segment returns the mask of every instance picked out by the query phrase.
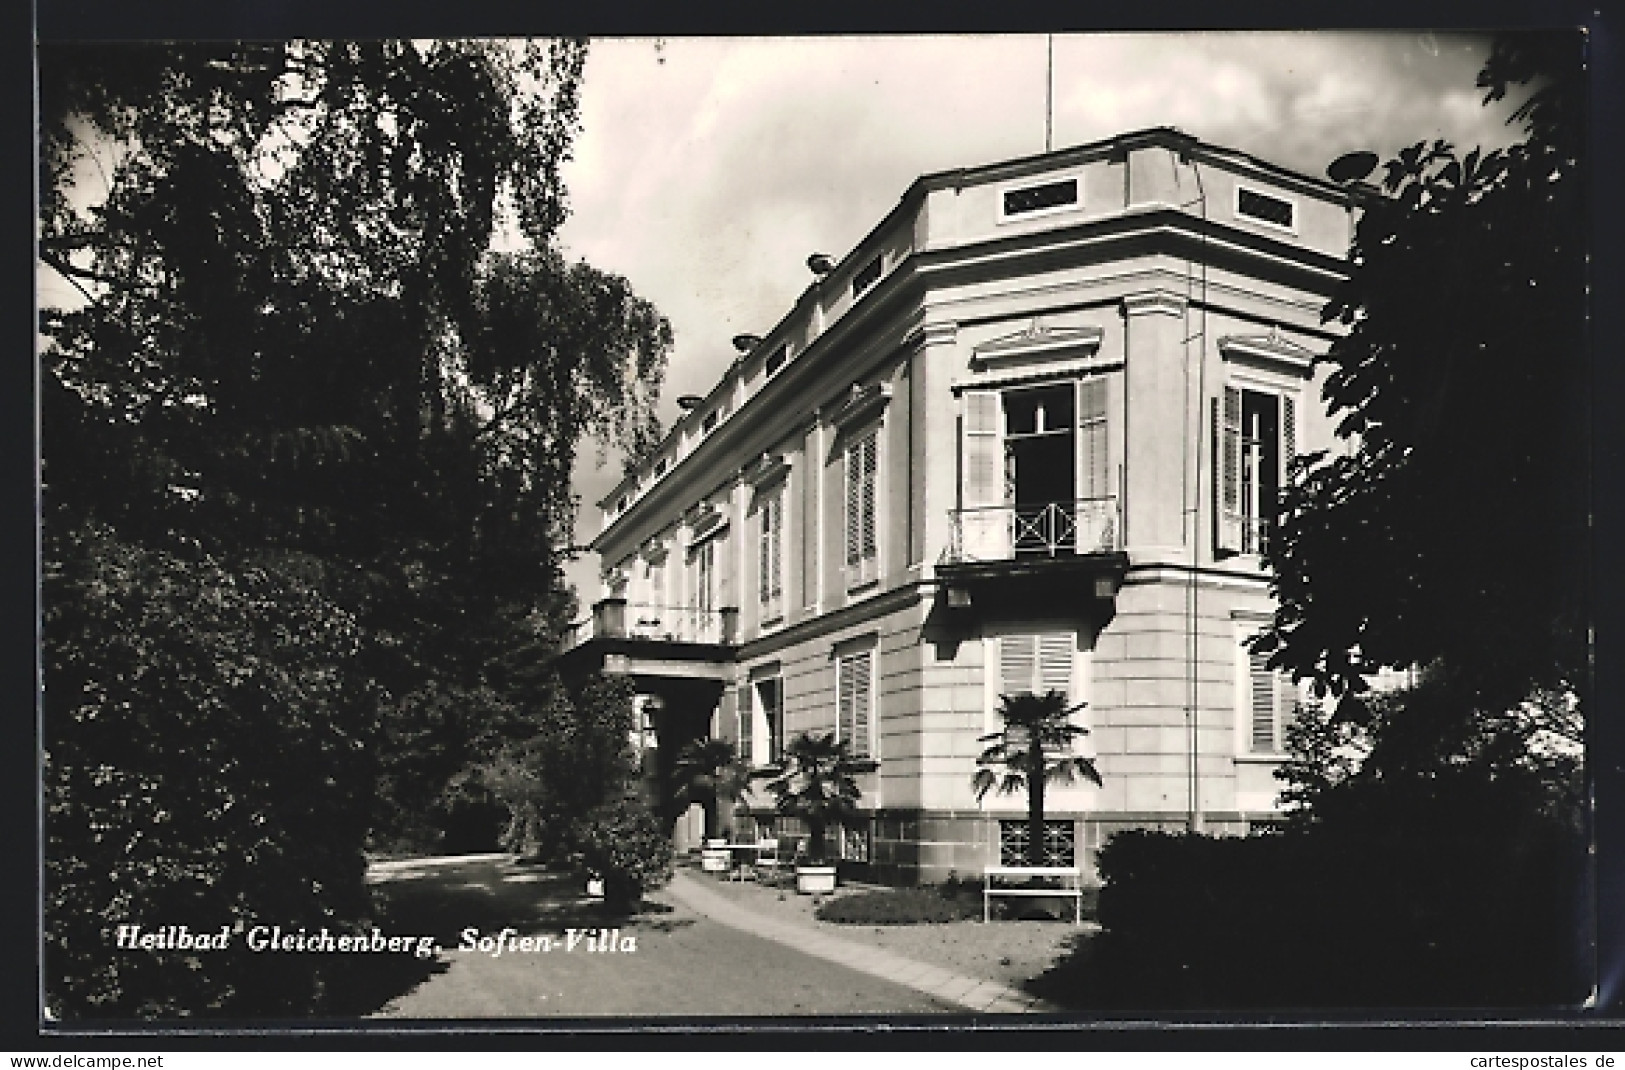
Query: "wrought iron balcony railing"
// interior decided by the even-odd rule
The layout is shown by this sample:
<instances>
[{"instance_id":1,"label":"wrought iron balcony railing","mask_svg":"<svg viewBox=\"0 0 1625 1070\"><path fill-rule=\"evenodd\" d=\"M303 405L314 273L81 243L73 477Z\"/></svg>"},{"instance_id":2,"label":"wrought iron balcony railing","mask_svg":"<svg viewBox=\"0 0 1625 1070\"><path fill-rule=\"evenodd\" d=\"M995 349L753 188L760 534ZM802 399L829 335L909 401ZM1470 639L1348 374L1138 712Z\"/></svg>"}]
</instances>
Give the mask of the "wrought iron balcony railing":
<instances>
[{"instance_id":1,"label":"wrought iron balcony railing","mask_svg":"<svg viewBox=\"0 0 1625 1070\"><path fill-rule=\"evenodd\" d=\"M985 562L1104 553L1121 549L1119 511L1115 497L1029 504L986 506L951 511L950 543L942 557L943 564Z\"/></svg>"}]
</instances>

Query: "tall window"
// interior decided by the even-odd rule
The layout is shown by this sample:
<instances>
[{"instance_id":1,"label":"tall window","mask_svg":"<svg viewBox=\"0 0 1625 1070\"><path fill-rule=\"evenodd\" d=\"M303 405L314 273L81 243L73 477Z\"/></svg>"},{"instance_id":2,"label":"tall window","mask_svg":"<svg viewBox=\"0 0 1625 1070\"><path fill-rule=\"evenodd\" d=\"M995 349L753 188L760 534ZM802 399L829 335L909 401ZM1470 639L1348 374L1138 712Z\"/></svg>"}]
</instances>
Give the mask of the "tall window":
<instances>
[{"instance_id":1,"label":"tall window","mask_svg":"<svg viewBox=\"0 0 1625 1070\"><path fill-rule=\"evenodd\" d=\"M837 738L848 743L850 753L855 757L868 758L873 755L872 737L873 658L870 650L839 657L837 665Z\"/></svg>"},{"instance_id":2,"label":"tall window","mask_svg":"<svg viewBox=\"0 0 1625 1070\"><path fill-rule=\"evenodd\" d=\"M849 589L878 579L878 555L876 505L877 453L877 432L871 432L852 442L846 449L845 558Z\"/></svg>"},{"instance_id":3,"label":"tall window","mask_svg":"<svg viewBox=\"0 0 1625 1070\"><path fill-rule=\"evenodd\" d=\"M1295 409L1293 397L1225 386L1221 409L1218 398L1214 403L1216 481L1219 507L1216 511L1216 550L1227 553L1257 554L1264 552L1276 514L1278 499L1288 463L1295 452Z\"/></svg>"},{"instance_id":4,"label":"tall window","mask_svg":"<svg viewBox=\"0 0 1625 1070\"><path fill-rule=\"evenodd\" d=\"M691 549L689 559L691 582L691 600L687 612L690 618L688 631L692 640L699 640L712 630L716 595L715 588L716 540L708 538Z\"/></svg>"},{"instance_id":5,"label":"tall window","mask_svg":"<svg viewBox=\"0 0 1625 1070\"><path fill-rule=\"evenodd\" d=\"M784 494L782 488L762 498L758 510L760 527L759 532L758 582L762 621L770 621L783 616L783 574L782 559Z\"/></svg>"}]
</instances>

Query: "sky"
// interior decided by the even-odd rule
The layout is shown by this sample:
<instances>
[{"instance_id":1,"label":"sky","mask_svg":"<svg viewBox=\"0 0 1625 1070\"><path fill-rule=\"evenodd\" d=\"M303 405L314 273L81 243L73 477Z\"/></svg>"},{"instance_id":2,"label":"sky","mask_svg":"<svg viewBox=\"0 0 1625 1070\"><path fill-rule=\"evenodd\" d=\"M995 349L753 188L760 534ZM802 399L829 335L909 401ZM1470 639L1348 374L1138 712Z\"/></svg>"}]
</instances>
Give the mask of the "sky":
<instances>
[{"instance_id":1,"label":"sky","mask_svg":"<svg viewBox=\"0 0 1625 1070\"><path fill-rule=\"evenodd\" d=\"M659 412L666 427L675 419L677 396L707 393L737 354L729 340L739 333L767 334L812 280L804 260L814 251L840 258L884 216L919 175L1043 152L1049 46L1044 35L959 36L611 39L592 42L582 86L582 129L565 172L573 212L560 235L567 254L624 276L670 320L676 337ZM1484 37L1411 32L1056 34L1053 39L1053 147L1058 149L1160 125L1315 176L1345 151L1371 150L1385 160L1416 140L1441 138L1463 147L1505 145L1518 136L1506 123L1512 104L1485 107L1474 80L1489 50ZM586 543L599 528L597 501L619 481L618 458L598 466L596 450L586 449L576 471L577 542ZM587 553L566 570L586 606L598 597L598 561Z\"/></svg>"}]
</instances>

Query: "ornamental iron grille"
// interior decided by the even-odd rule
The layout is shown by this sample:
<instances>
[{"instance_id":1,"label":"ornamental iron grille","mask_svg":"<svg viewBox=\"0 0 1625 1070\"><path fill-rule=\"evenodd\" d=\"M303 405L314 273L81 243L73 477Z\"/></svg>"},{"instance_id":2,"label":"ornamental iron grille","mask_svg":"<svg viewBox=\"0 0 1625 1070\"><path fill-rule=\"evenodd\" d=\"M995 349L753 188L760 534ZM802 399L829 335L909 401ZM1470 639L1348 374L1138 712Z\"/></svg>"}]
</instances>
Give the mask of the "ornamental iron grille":
<instances>
[{"instance_id":1,"label":"ornamental iron grille","mask_svg":"<svg viewBox=\"0 0 1625 1070\"><path fill-rule=\"evenodd\" d=\"M1069 868L1076 865L1076 836L1075 823L1069 819L1051 819L1045 821L1043 853L1044 866ZM1000 850L1000 862L1001 866L1020 867L1028 865L1028 822L1024 820L999 820Z\"/></svg>"}]
</instances>

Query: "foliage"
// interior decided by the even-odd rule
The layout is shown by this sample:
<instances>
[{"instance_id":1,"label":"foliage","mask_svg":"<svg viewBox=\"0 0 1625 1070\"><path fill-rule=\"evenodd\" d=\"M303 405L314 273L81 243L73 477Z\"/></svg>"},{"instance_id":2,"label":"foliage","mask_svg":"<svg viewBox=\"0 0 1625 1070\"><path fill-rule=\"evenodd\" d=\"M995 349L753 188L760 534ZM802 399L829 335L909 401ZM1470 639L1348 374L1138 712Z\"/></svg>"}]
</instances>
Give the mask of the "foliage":
<instances>
[{"instance_id":1,"label":"foliage","mask_svg":"<svg viewBox=\"0 0 1625 1070\"><path fill-rule=\"evenodd\" d=\"M1359 691L1372 668L1446 662L1487 708L1511 709L1536 690L1578 689L1585 678L1588 432L1584 329L1585 260L1581 34L1513 34L1499 41L1478 82L1493 100L1531 79L1536 89L1514 116L1529 136L1509 149L1461 154L1444 142L1412 145L1386 164L1381 195L1363 199L1346 278L1323 313L1348 330L1330 346L1324 399L1348 448L1344 455L1318 453L1301 460L1283 496L1281 522L1268 550L1279 608L1262 650L1275 650L1271 662L1338 692Z\"/></svg>"},{"instance_id":2,"label":"foliage","mask_svg":"<svg viewBox=\"0 0 1625 1070\"><path fill-rule=\"evenodd\" d=\"M708 739L693 739L680 751L673 769L673 801L678 809L698 802L704 809L706 838L719 836L721 827L719 809L722 802L736 802L746 794L750 786L750 770L738 757L732 744L728 740Z\"/></svg>"},{"instance_id":3,"label":"foliage","mask_svg":"<svg viewBox=\"0 0 1625 1070\"><path fill-rule=\"evenodd\" d=\"M999 712L1005 728L980 738L986 744L971 783L979 801L992 789L1004 795L1025 791L1028 799L1028 861L1031 866L1043 866L1045 788L1050 783L1071 783L1079 774L1099 786L1102 780L1091 759L1070 753L1074 742L1088 732L1070 720L1085 705L1068 706L1066 695L1055 690L1042 695L1027 693L1001 696Z\"/></svg>"},{"instance_id":4,"label":"foliage","mask_svg":"<svg viewBox=\"0 0 1625 1070\"><path fill-rule=\"evenodd\" d=\"M45 973L47 1004L58 1017L257 1013L308 1014L324 1005L324 956L177 951L119 952L114 945L119 925L187 925L193 934L259 924L340 932L365 920L368 911L358 844L366 831L368 709L367 683L347 666L361 642L354 619L316 590L295 561L270 559L233 568L203 554L167 553L128 545L100 526L53 541L46 568L45 672L49 685L45 738Z\"/></svg>"},{"instance_id":5,"label":"foliage","mask_svg":"<svg viewBox=\"0 0 1625 1070\"><path fill-rule=\"evenodd\" d=\"M238 850L297 837L308 869L301 892L270 877L228 885L270 920L362 919L366 901L333 899L345 885L323 867L359 872L363 845L437 847L456 816L489 804L467 770L532 733L554 707L544 664L573 609L555 548L568 542L575 504L567 487L581 438L632 447L654 433L652 405L670 344L670 327L623 280L565 260L551 244L567 210L559 171L576 129L582 44L466 41L41 46L39 257L77 290L74 300L43 310L40 386L46 605L62 604L44 626L49 779L65 784L92 768L132 812L161 812L176 835L126 886L82 885L71 914L54 903L46 919L54 944L106 964L105 935L85 936L79 918L113 920L119 903L166 903L187 881L188 852L215 851L206 782L257 801ZM316 761L230 762L203 777L179 764L143 768L143 746L113 749L102 739L135 738L148 692L195 660L221 676L293 689L311 673L348 681L345 701L305 708L292 698L199 715L162 744L214 756L259 738L269 759L288 752L278 718L314 717L310 747L343 737ZM117 998L65 980L63 1013L176 1013L232 1007L246 1014L289 1010L275 987L238 987L224 958L207 956L193 970L133 975ZM101 569L117 567L167 576L154 604L172 609L175 625L115 668L105 630ZM348 647L291 640L245 652L259 621L205 628L185 645L186 620L237 612L248 577L264 592L264 619L346 620ZM99 816L75 787L47 815L54 864L74 870L106 851ZM66 729L82 707L98 710L86 731ZM323 822L305 821L314 799L331 808Z\"/></svg>"},{"instance_id":6,"label":"foliage","mask_svg":"<svg viewBox=\"0 0 1625 1070\"><path fill-rule=\"evenodd\" d=\"M1349 829L1224 838L1134 831L1117 834L1101 852L1098 917L1105 930L1079 959L1088 969L1065 969L1068 1001L1087 1006L1168 1010L1244 1008L1522 1007L1576 1005L1588 989L1580 912L1572 892L1584 865L1583 840L1557 822L1538 820L1515 829L1461 825L1413 834L1402 820L1358 834ZM1452 793L1466 777L1453 773L1440 788Z\"/></svg>"},{"instance_id":7,"label":"foliage","mask_svg":"<svg viewBox=\"0 0 1625 1070\"><path fill-rule=\"evenodd\" d=\"M633 687L626 679L594 675L570 688L555 676L549 678L546 696L538 699L535 733L522 740L510 744L478 769L477 778L507 810L509 819L503 842L515 852L562 857L569 849L572 827L584 816L625 793L637 774L630 743Z\"/></svg>"},{"instance_id":8,"label":"foliage","mask_svg":"<svg viewBox=\"0 0 1625 1070\"><path fill-rule=\"evenodd\" d=\"M662 886L671 879L673 851L670 835L646 804L637 798L621 797L602 804L576 820L571 830L570 841L582 866L603 878L606 909L622 914L637 906L644 894Z\"/></svg>"},{"instance_id":9,"label":"foliage","mask_svg":"<svg viewBox=\"0 0 1625 1070\"><path fill-rule=\"evenodd\" d=\"M774 796L778 813L804 820L809 830L807 860L817 865L829 858L827 832L831 827L842 828L854 822L859 816L857 801L861 793L854 776L861 766L852 756L845 741L838 741L833 733L821 734L807 732L789 741L784 751L785 763L784 773L767 783L767 790Z\"/></svg>"},{"instance_id":10,"label":"foliage","mask_svg":"<svg viewBox=\"0 0 1625 1070\"><path fill-rule=\"evenodd\" d=\"M894 925L946 923L981 918L982 908L979 890L975 895L955 894L941 886L867 891L836 897L819 906L815 913L820 920L843 924Z\"/></svg>"}]
</instances>

